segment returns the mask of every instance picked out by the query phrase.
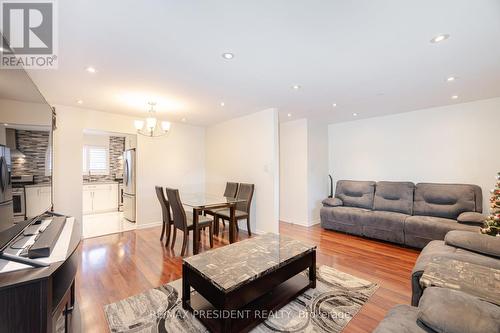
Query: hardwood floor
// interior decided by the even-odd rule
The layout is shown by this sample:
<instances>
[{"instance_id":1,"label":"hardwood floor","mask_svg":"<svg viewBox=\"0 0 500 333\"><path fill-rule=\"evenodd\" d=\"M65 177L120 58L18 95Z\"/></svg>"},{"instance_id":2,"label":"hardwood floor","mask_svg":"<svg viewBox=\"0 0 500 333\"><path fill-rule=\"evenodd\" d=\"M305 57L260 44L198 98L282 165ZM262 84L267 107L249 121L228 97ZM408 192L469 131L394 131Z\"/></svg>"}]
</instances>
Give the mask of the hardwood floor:
<instances>
[{"instance_id":1,"label":"hardwood floor","mask_svg":"<svg viewBox=\"0 0 500 333\"><path fill-rule=\"evenodd\" d=\"M159 240L161 227L131 231L84 240L80 248L82 257L77 276L76 291L82 317L84 332L108 332L107 325L103 310L103 306L177 279L181 278L181 262L180 252L182 233L178 233L175 249L165 248ZM409 304L411 295L410 279L411 271L419 252L415 250L377 241L324 230L318 225L309 228L280 222L280 233L302 240L317 244L317 261L319 265L325 264L364 279L378 283L380 287L376 293L348 325L343 332L371 332L389 309L396 304ZM220 237L214 237L214 246L218 247L227 244L228 235L227 231ZM202 250L209 249L208 237L202 233ZM243 229L240 233L240 240L248 237ZM191 255L192 243L190 243L188 255Z\"/></svg>"}]
</instances>

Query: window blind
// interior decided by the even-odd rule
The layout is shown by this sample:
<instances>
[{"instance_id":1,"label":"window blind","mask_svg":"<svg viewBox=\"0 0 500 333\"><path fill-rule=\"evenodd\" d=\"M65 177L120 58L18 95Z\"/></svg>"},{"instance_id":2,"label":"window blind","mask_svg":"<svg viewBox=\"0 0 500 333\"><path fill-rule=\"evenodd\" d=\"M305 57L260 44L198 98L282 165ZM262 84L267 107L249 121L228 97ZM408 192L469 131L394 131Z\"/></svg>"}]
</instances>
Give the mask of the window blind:
<instances>
[{"instance_id":1,"label":"window blind","mask_svg":"<svg viewBox=\"0 0 500 333\"><path fill-rule=\"evenodd\" d=\"M107 147L101 146L84 146L83 155L83 167L84 173L88 173L89 171L93 174L108 174L109 172L108 152Z\"/></svg>"}]
</instances>

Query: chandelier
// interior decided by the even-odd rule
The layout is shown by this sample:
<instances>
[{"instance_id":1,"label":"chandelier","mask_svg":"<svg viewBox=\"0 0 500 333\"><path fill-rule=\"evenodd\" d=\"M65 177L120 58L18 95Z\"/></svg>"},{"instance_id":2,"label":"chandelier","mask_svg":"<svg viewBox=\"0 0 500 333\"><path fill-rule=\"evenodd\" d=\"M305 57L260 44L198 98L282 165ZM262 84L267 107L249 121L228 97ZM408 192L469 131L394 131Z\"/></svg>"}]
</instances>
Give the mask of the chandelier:
<instances>
[{"instance_id":1,"label":"chandelier","mask_svg":"<svg viewBox=\"0 0 500 333\"><path fill-rule=\"evenodd\" d=\"M163 121L159 122L155 116L156 112L154 108L155 108L156 104L155 102L148 102L150 108L148 112L148 117L144 120L134 120L134 126L138 134L145 136L154 137L164 136L168 134L170 130L171 123L167 121Z\"/></svg>"}]
</instances>

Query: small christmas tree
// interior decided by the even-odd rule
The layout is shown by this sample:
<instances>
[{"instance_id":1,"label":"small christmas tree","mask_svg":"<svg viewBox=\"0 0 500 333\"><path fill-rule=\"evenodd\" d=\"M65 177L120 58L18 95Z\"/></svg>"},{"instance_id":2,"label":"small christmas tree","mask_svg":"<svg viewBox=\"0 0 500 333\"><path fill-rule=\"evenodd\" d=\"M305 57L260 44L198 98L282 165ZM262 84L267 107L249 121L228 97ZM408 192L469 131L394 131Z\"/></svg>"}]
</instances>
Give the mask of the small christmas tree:
<instances>
[{"instance_id":1,"label":"small christmas tree","mask_svg":"<svg viewBox=\"0 0 500 333\"><path fill-rule=\"evenodd\" d=\"M490 207L490 214L484 223L484 227L481 229L481 233L495 236L500 234L500 171L497 175L497 180L495 188L491 190Z\"/></svg>"}]
</instances>

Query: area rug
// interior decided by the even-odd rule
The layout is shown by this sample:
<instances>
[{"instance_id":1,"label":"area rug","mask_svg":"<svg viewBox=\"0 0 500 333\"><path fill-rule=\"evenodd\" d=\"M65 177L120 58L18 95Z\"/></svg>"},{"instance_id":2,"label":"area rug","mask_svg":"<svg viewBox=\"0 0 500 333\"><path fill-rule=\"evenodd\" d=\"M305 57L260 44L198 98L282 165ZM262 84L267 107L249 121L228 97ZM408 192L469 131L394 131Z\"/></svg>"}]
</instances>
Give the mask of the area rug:
<instances>
[{"instance_id":1,"label":"area rug","mask_svg":"<svg viewBox=\"0 0 500 333\"><path fill-rule=\"evenodd\" d=\"M254 328L251 332L256 333L285 332L341 332L344 328L377 289L377 284L363 280L328 266L320 266L317 270L317 287L306 291L281 309L270 314L266 321ZM182 309L181 301L181 280L177 280L168 284L147 291L143 293L105 306L104 310L108 323L111 332L129 333L133 332L148 333L187 332L200 333L209 331L192 314ZM306 271L300 274L307 274Z\"/></svg>"}]
</instances>

